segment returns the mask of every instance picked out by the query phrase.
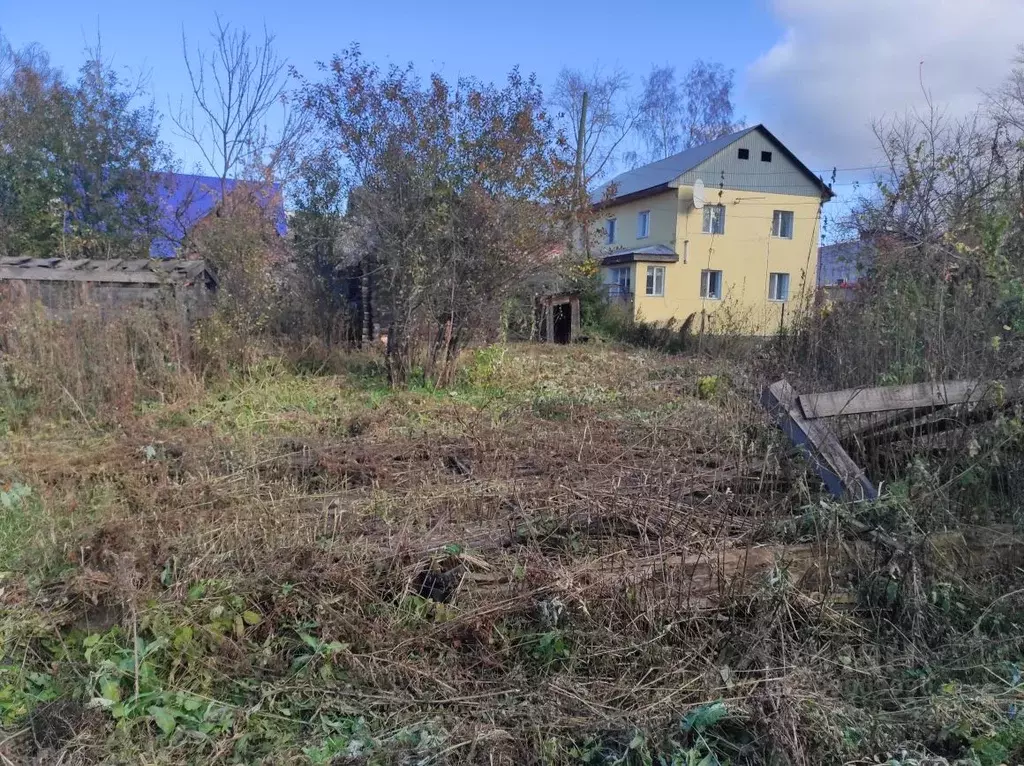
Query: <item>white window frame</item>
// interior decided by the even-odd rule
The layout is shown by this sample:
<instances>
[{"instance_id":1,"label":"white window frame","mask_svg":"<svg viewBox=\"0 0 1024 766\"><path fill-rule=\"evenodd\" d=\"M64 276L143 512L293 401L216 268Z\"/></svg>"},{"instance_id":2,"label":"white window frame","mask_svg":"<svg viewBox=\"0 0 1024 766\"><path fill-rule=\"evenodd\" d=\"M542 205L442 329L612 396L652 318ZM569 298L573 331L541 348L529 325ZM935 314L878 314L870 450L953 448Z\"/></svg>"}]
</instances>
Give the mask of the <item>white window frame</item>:
<instances>
[{"instance_id":1,"label":"white window frame","mask_svg":"<svg viewBox=\"0 0 1024 766\"><path fill-rule=\"evenodd\" d=\"M650 297L664 297L665 291L665 284L666 268L663 266L657 266L647 265L645 290L645 294Z\"/></svg>"},{"instance_id":2,"label":"white window frame","mask_svg":"<svg viewBox=\"0 0 1024 766\"><path fill-rule=\"evenodd\" d=\"M615 244L617 229L617 219L614 217L610 217L606 219L606 244Z\"/></svg>"},{"instance_id":3,"label":"white window frame","mask_svg":"<svg viewBox=\"0 0 1024 766\"><path fill-rule=\"evenodd\" d=\"M772 224L772 237L776 238L792 240L794 236L795 218L793 211L783 210L774 210ZM782 222L787 215L789 222L789 231L788 235L782 233L783 229Z\"/></svg>"},{"instance_id":4,"label":"white window frame","mask_svg":"<svg viewBox=\"0 0 1024 766\"><path fill-rule=\"evenodd\" d=\"M707 205L703 208L702 231L705 234L710 234L725 235L726 210L724 205ZM717 217L713 211L718 211Z\"/></svg>"},{"instance_id":5,"label":"white window frame","mask_svg":"<svg viewBox=\"0 0 1024 766\"><path fill-rule=\"evenodd\" d=\"M638 211L637 218L637 239L647 239L650 235L650 229L651 211L649 210Z\"/></svg>"},{"instance_id":6,"label":"white window frame","mask_svg":"<svg viewBox=\"0 0 1024 766\"><path fill-rule=\"evenodd\" d=\"M712 269L703 269L701 273L700 294L702 299L713 300L721 300L722 296L724 276L722 270ZM714 294L710 289L711 275L717 274L717 290Z\"/></svg>"},{"instance_id":7,"label":"white window frame","mask_svg":"<svg viewBox=\"0 0 1024 766\"><path fill-rule=\"evenodd\" d=\"M789 300L790 284L790 274L783 272L774 272L769 274L768 300L774 302L785 302ZM780 286L784 287L783 291Z\"/></svg>"}]
</instances>

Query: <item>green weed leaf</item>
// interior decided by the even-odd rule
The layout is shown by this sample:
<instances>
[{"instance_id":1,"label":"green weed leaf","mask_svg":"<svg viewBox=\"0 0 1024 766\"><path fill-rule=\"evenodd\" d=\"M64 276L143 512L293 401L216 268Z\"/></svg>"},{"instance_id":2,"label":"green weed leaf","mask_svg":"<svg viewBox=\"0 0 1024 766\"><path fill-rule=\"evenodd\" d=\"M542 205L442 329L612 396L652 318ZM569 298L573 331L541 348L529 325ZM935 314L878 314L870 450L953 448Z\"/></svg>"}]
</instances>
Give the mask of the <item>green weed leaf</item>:
<instances>
[{"instance_id":1,"label":"green weed leaf","mask_svg":"<svg viewBox=\"0 0 1024 766\"><path fill-rule=\"evenodd\" d=\"M254 611L248 610L242 613L242 618L246 624L251 626L258 625L262 620L261 615Z\"/></svg>"},{"instance_id":2,"label":"green weed leaf","mask_svg":"<svg viewBox=\"0 0 1024 766\"><path fill-rule=\"evenodd\" d=\"M176 727L176 722L173 713L165 707L157 706L152 706L147 710L153 717L154 721L164 734L169 736L173 733Z\"/></svg>"},{"instance_id":3,"label":"green weed leaf","mask_svg":"<svg viewBox=\"0 0 1024 766\"><path fill-rule=\"evenodd\" d=\"M194 697L188 697L183 701L182 705L185 710L189 712L194 712L200 708L202 704L202 700Z\"/></svg>"},{"instance_id":4,"label":"green weed leaf","mask_svg":"<svg viewBox=\"0 0 1024 766\"><path fill-rule=\"evenodd\" d=\"M727 715L727 708L723 702L719 701L714 703L696 708L688 712L679 725L682 732L702 732L713 726Z\"/></svg>"},{"instance_id":5,"label":"green weed leaf","mask_svg":"<svg viewBox=\"0 0 1024 766\"><path fill-rule=\"evenodd\" d=\"M198 583L189 588L188 594L188 600L197 600L201 599L205 596L207 588L205 583Z\"/></svg>"},{"instance_id":6,"label":"green weed leaf","mask_svg":"<svg viewBox=\"0 0 1024 766\"><path fill-rule=\"evenodd\" d=\"M111 702L116 703L121 701L120 687L117 681L110 679L102 679L100 686L100 691L102 698Z\"/></svg>"},{"instance_id":7,"label":"green weed leaf","mask_svg":"<svg viewBox=\"0 0 1024 766\"><path fill-rule=\"evenodd\" d=\"M319 640L307 633L301 632L299 635L302 641L314 651L319 651L321 644Z\"/></svg>"}]
</instances>

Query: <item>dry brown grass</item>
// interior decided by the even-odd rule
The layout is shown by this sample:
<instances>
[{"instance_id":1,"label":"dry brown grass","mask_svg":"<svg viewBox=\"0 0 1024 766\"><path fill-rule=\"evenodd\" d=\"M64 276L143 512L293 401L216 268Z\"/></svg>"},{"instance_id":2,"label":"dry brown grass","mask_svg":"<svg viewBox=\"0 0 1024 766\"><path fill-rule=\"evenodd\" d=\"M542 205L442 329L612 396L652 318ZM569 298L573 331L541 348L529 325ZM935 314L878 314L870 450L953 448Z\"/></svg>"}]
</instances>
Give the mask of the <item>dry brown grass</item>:
<instances>
[{"instance_id":1,"label":"dry brown grass","mask_svg":"<svg viewBox=\"0 0 1024 766\"><path fill-rule=\"evenodd\" d=\"M935 715L900 717L899 711L932 706L936 679L904 681L903 673L956 650L966 663L997 644L1011 656L1019 641L991 622L998 605L973 628L941 630L945 617L929 594L936 581L948 581L957 598L988 606L993 586L1011 593L1016 577L1005 564L1019 551L1011 532L996 561L959 558L923 541L899 552L854 539L843 520L858 510L819 504L818 491L753 404L753 384L735 364L598 348L485 350L469 363L461 390L390 393L365 373L370 359L332 377L296 378L280 368L126 420L118 430L13 431L6 439L0 478L33 487L32 519L21 519L17 550L5 551L3 640L26 668L58 666L60 697L87 702L107 670L81 653L86 633L102 635L126 701L150 693L149 665L133 658L133 640L168 642L151 660L160 708L198 699L228 711L230 726L202 736L181 716L174 736L161 735L149 704L56 747L93 762L334 762L361 741L360 759L373 763L605 763L716 754L735 763L837 763L894 749L907 739L937 747L939 712L966 727L959 748L993 719L992 708L948 699ZM679 729L687 714L722 700L727 715L699 728ZM713 394L697 384L706 375L721 376ZM24 736L12 741L21 754L34 749ZM992 695L972 676L972 693ZM22 678L9 666L3 683Z\"/></svg>"},{"instance_id":2,"label":"dry brown grass","mask_svg":"<svg viewBox=\"0 0 1024 766\"><path fill-rule=\"evenodd\" d=\"M55 313L30 300L4 301L0 309L0 403L9 420L37 414L51 418L65 417L90 423L127 414L142 400L165 401L198 391L201 385L192 370L188 329L174 311L130 310L111 315L112 309L77 302Z\"/></svg>"}]
</instances>

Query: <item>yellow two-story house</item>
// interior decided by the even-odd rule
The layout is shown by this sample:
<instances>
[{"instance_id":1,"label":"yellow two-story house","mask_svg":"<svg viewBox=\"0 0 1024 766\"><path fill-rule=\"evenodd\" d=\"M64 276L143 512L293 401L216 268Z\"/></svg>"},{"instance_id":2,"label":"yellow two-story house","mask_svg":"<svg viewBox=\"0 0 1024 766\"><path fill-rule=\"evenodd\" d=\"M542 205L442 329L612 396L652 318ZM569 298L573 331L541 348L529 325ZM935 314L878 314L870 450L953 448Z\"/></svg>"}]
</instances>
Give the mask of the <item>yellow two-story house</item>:
<instances>
[{"instance_id":1,"label":"yellow two-story house","mask_svg":"<svg viewBox=\"0 0 1024 766\"><path fill-rule=\"evenodd\" d=\"M833 196L831 190L761 124L619 175L594 193L591 200L597 213L601 274L610 298L629 306L635 318L653 322L684 321L692 314L705 330L735 330L764 334L774 331L808 301L816 284L817 256L822 205Z\"/></svg>"}]
</instances>

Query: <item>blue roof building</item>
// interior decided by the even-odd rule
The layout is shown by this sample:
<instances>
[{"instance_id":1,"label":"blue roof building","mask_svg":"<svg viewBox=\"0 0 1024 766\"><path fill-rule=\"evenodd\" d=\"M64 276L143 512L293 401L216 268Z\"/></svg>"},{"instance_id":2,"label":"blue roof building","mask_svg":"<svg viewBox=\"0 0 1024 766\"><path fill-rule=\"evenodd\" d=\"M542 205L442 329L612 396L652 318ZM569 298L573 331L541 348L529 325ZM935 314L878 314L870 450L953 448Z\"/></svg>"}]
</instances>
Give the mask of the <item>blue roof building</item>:
<instances>
[{"instance_id":1,"label":"blue roof building","mask_svg":"<svg viewBox=\"0 0 1024 766\"><path fill-rule=\"evenodd\" d=\"M259 183L235 179L221 179L217 177L174 173L163 173L158 180L156 190L160 234L153 239L150 249L150 256L154 258L172 258L177 256L188 235L199 222L216 211L223 198L243 188L253 191L255 198L273 214L275 227L279 235L284 236L287 232L287 224L280 183Z\"/></svg>"}]
</instances>

